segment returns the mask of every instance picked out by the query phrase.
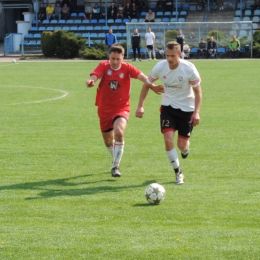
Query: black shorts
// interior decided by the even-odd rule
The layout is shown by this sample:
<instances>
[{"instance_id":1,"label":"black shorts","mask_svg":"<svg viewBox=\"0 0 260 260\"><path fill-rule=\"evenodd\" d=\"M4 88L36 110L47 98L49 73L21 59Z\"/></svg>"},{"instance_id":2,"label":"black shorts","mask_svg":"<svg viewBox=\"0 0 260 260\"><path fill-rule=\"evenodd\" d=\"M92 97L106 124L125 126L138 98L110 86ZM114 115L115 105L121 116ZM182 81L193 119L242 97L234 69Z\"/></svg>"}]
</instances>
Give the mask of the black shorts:
<instances>
[{"instance_id":1,"label":"black shorts","mask_svg":"<svg viewBox=\"0 0 260 260\"><path fill-rule=\"evenodd\" d=\"M148 50L153 50L153 45L148 45L146 46Z\"/></svg>"},{"instance_id":2,"label":"black shorts","mask_svg":"<svg viewBox=\"0 0 260 260\"><path fill-rule=\"evenodd\" d=\"M179 109L172 108L171 106L161 106L160 122L161 126L161 132L164 133L170 131L178 131L178 135L182 138L185 139L189 139L193 129L192 123L190 123L191 115L192 117L193 112L185 112Z\"/></svg>"}]
</instances>

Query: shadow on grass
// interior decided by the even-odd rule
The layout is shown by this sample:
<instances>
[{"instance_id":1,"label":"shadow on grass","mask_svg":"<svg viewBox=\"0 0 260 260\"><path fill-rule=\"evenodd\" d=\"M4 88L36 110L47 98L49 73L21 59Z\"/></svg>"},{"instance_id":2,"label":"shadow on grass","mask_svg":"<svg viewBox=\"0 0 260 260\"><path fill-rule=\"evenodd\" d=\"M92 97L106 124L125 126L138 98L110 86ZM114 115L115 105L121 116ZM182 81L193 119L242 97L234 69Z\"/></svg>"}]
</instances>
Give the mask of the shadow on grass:
<instances>
[{"instance_id":1,"label":"shadow on grass","mask_svg":"<svg viewBox=\"0 0 260 260\"><path fill-rule=\"evenodd\" d=\"M141 184L137 185L128 185L124 183L124 185L110 186L109 183L115 183L118 181L115 179L104 179L96 181L82 181L79 179L89 177L94 175L88 174L84 175L80 175L69 178L56 179L36 182L28 182L10 185L4 186L0 186L0 191L7 190L31 190L31 191L35 190L40 192L34 197L26 197L25 200L41 199L46 198L50 198L62 196L78 196L92 194L111 192L117 192L124 191L128 189L132 189L140 187L144 187L153 182L156 182L153 180L147 181ZM98 185L94 187L92 185L96 183L107 183L107 185ZM76 186L85 186L84 188Z\"/></svg>"}]
</instances>

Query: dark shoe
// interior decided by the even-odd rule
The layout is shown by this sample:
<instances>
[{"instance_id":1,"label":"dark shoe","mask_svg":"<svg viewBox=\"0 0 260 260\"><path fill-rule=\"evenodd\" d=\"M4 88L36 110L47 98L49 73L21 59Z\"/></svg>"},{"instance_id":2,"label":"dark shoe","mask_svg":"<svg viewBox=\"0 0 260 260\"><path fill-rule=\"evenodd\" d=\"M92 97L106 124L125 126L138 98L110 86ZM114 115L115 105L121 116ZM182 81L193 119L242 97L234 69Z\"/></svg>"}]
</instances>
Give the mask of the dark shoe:
<instances>
[{"instance_id":1,"label":"dark shoe","mask_svg":"<svg viewBox=\"0 0 260 260\"><path fill-rule=\"evenodd\" d=\"M112 177L121 177L121 173L120 173L118 168L116 167L115 167L111 169L111 173Z\"/></svg>"},{"instance_id":2,"label":"dark shoe","mask_svg":"<svg viewBox=\"0 0 260 260\"><path fill-rule=\"evenodd\" d=\"M178 173L176 173L176 182L174 182L178 185L184 184L184 175L180 169Z\"/></svg>"}]
</instances>

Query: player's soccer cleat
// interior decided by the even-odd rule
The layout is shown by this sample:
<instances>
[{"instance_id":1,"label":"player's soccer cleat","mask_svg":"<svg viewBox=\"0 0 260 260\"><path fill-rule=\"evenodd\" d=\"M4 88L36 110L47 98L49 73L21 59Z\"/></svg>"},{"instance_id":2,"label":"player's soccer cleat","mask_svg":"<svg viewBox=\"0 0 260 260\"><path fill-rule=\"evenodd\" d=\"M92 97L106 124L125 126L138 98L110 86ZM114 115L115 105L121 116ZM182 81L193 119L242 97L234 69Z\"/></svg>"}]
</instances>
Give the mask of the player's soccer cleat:
<instances>
[{"instance_id":1,"label":"player's soccer cleat","mask_svg":"<svg viewBox=\"0 0 260 260\"><path fill-rule=\"evenodd\" d=\"M151 58L148 59L151 60Z\"/></svg>"},{"instance_id":2,"label":"player's soccer cleat","mask_svg":"<svg viewBox=\"0 0 260 260\"><path fill-rule=\"evenodd\" d=\"M132 59L132 61L136 61L136 59Z\"/></svg>"},{"instance_id":3,"label":"player's soccer cleat","mask_svg":"<svg viewBox=\"0 0 260 260\"><path fill-rule=\"evenodd\" d=\"M115 167L111 169L111 173L112 177L121 177L121 173L120 173L118 168L116 167Z\"/></svg>"},{"instance_id":4,"label":"player's soccer cleat","mask_svg":"<svg viewBox=\"0 0 260 260\"><path fill-rule=\"evenodd\" d=\"M179 185L184 184L184 175L180 169L178 173L176 173L176 180L175 184Z\"/></svg>"},{"instance_id":5,"label":"player's soccer cleat","mask_svg":"<svg viewBox=\"0 0 260 260\"><path fill-rule=\"evenodd\" d=\"M154 58L155 61L158 59Z\"/></svg>"},{"instance_id":6,"label":"player's soccer cleat","mask_svg":"<svg viewBox=\"0 0 260 260\"><path fill-rule=\"evenodd\" d=\"M139 61L142 61L140 58Z\"/></svg>"},{"instance_id":7,"label":"player's soccer cleat","mask_svg":"<svg viewBox=\"0 0 260 260\"><path fill-rule=\"evenodd\" d=\"M181 152L181 155L183 159L187 158L189 154L190 150L191 149L187 149L187 150Z\"/></svg>"}]
</instances>

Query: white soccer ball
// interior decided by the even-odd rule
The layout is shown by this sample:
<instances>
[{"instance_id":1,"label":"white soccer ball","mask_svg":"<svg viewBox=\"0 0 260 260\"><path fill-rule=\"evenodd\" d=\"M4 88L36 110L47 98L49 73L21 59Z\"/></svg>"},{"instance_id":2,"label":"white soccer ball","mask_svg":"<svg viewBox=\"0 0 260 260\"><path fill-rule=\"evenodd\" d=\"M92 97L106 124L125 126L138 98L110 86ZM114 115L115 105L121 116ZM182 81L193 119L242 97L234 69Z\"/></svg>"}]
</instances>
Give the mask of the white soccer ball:
<instances>
[{"instance_id":1,"label":"white soccer ball","mask_svg":"<svg viewBox=\"0 0 260 260\"><path fill-rule=\"evenodd\" d=\"M16 63L16 59L12 59L12 63Z\"/></svg>"},{"instance_id":2,"label":"white soccer ball","mask_svg":"<svg viewBox=\"0 0 260 260\"><path fill-rule=\"evenodd\" d=\"M150 204L158 204L164 200L165 198L166 192L163 186L157 183L153 183L149 185L148 185L145 190L144 195L147 200Z\"/></svg>"}]
</instances>

